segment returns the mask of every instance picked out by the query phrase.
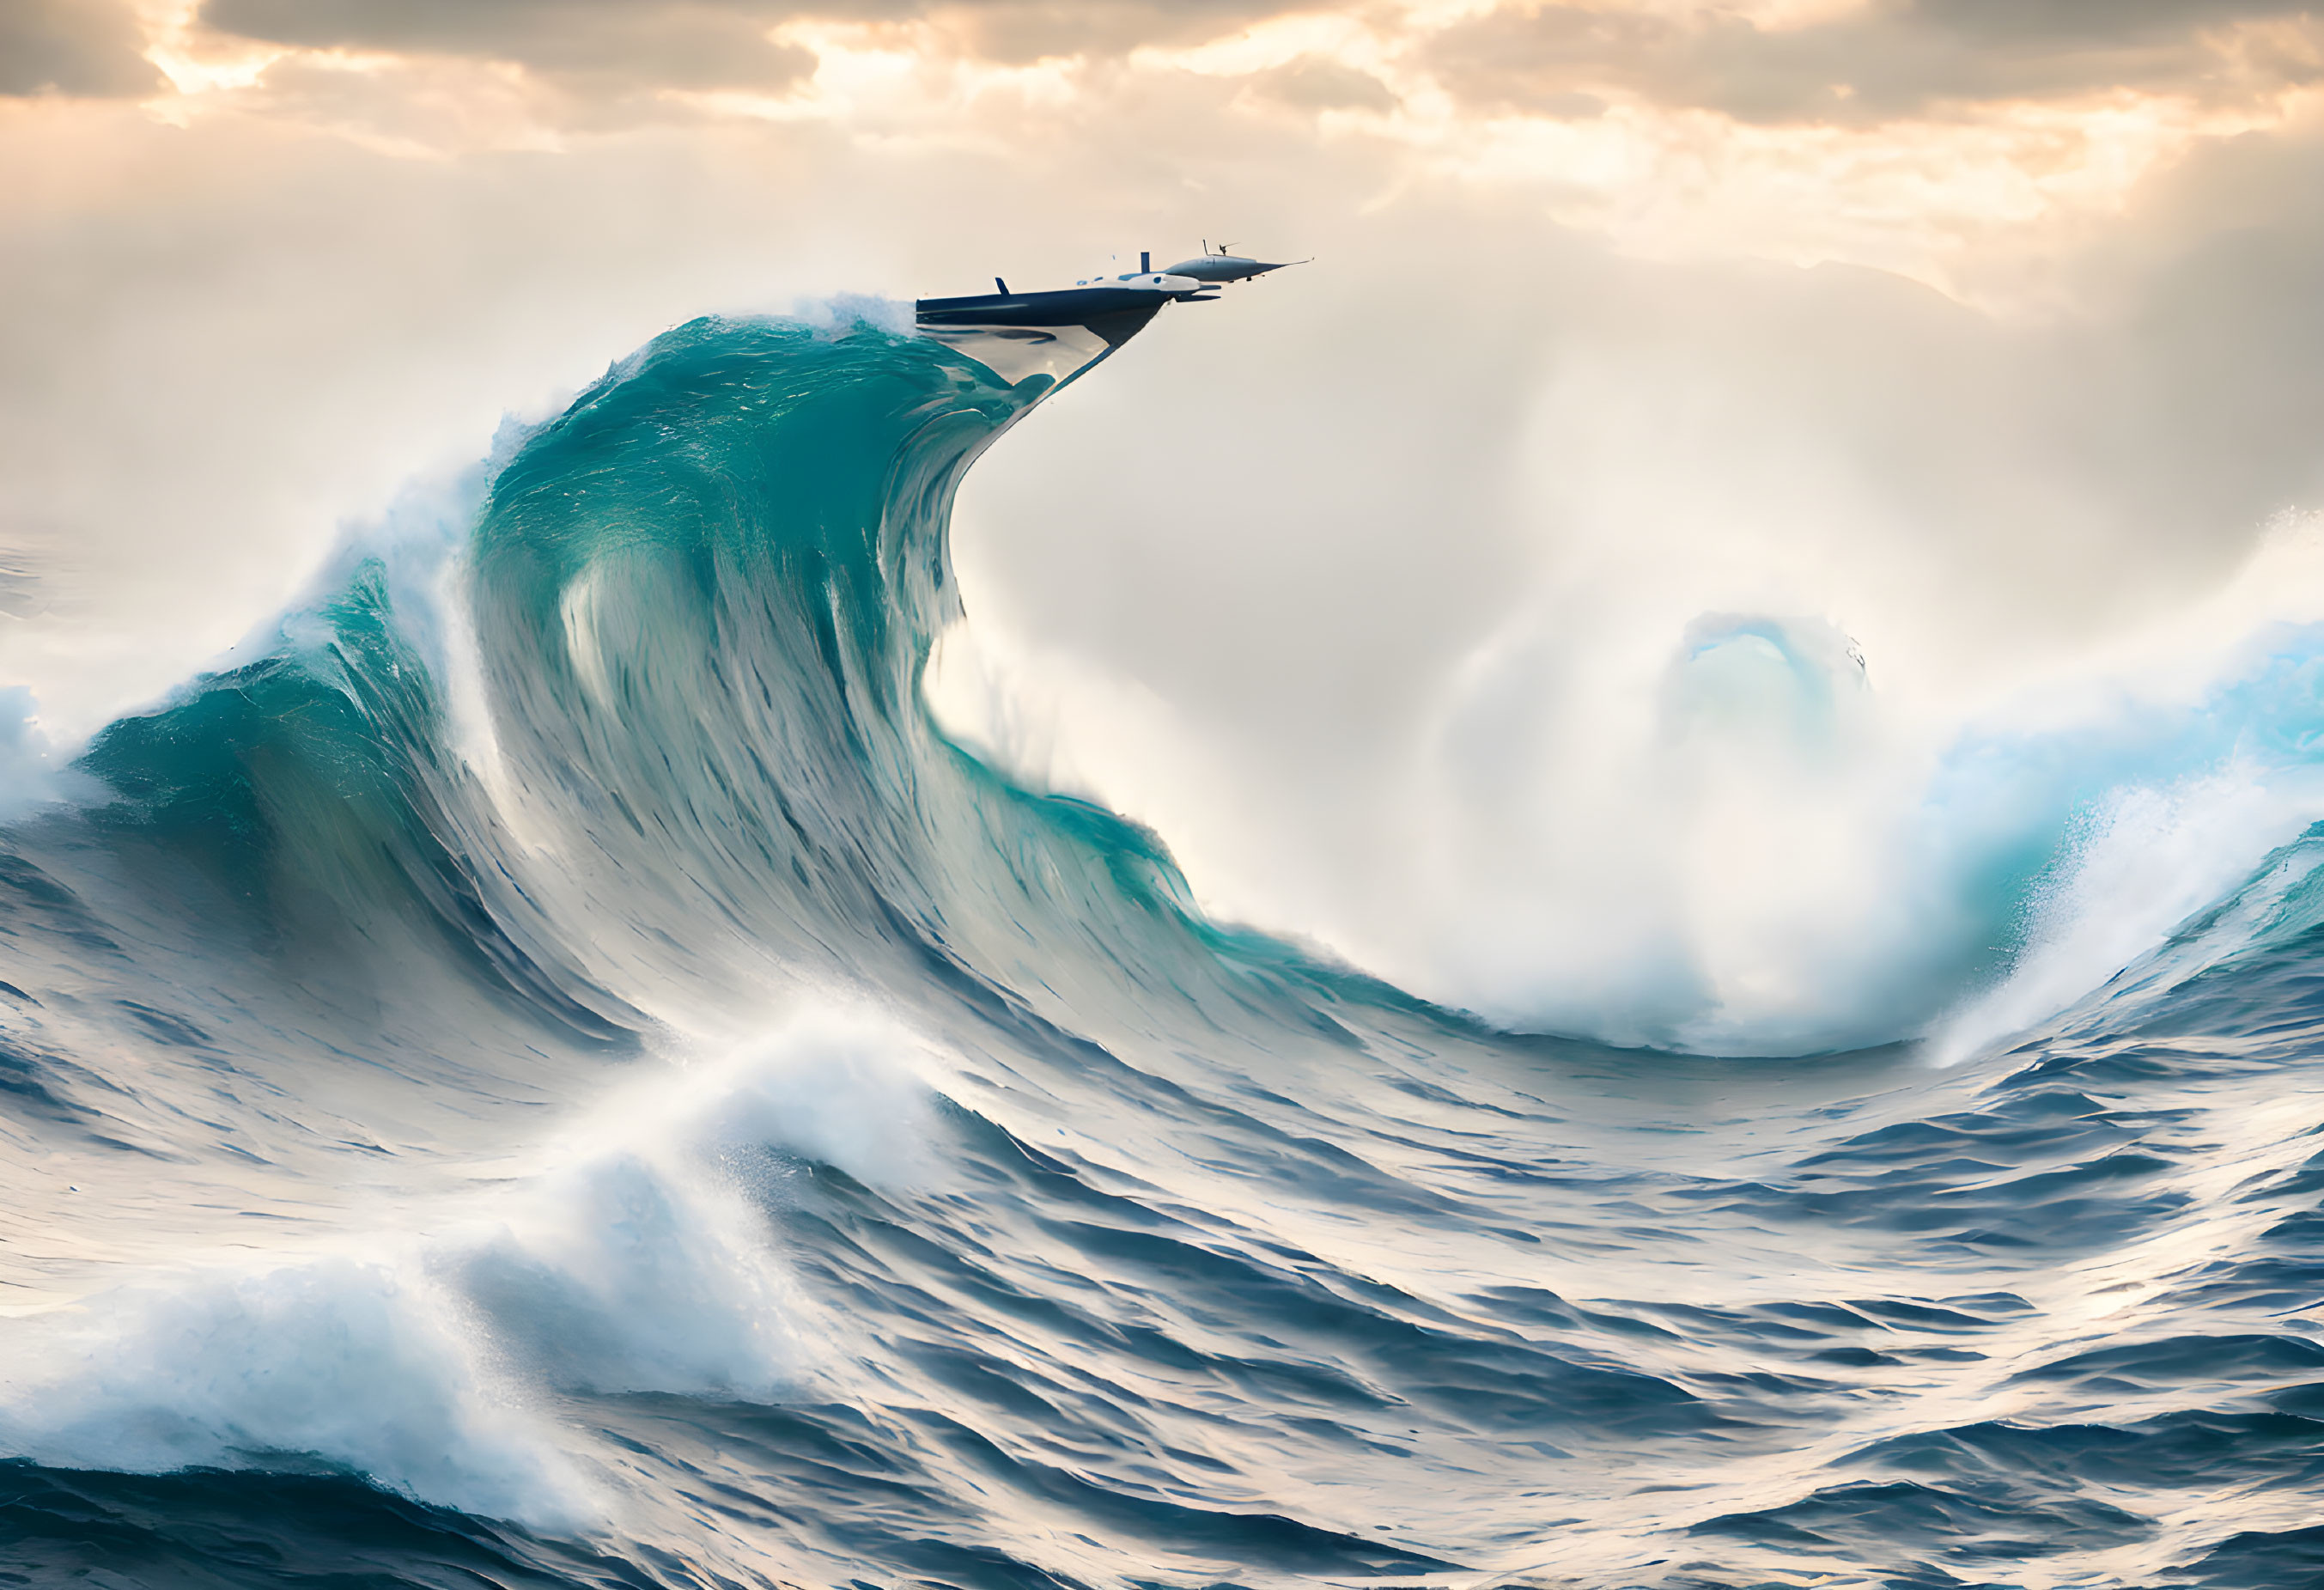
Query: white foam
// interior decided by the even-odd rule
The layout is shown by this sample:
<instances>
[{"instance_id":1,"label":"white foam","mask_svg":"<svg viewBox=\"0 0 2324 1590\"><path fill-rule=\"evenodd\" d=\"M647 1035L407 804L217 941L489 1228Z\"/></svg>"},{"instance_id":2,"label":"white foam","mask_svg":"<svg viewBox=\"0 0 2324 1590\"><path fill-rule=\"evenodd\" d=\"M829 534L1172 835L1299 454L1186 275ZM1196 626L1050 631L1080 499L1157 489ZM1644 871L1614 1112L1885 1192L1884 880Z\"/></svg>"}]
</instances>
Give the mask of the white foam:
<instances>
[{"instance_id":1,"label":"white foam","mask_svg":"<svg viewBox=\"0 0 2324 1590\"><path fill-rule=\"evenodd\" d=\"M844 335L864 325L899 337L914 335L916 330L914 306L910 302L872 294L838 293L795 300L788 317L826 336Z\"/></svg>"},{"instance_id":2,"label":"white foam","mask_svg":"<svg viewBox=\"0 0 2324 1590\"><path fill-rule=\"evenodd\" d=\"M817 1375L837 1332L788 1276L770 1215L786 1205L785 1169L807 1160L837 1166L860 1183L899 1192L933 1180L931 1050L900 1026L859 1008L816 1007L761 1037L679 1065L658 1064L588 1114L456 1195L414 1201L378 1225L259 1256L222 1253L127 1283L70 1308L0 1326L0 1452L53 1465L153 1472L195 1465L264 1467L319 1461L428 1502L556 1528L608 1516L613 1469L550 1412L552 1391L650 1391L779 1400Z\"/></svg>"},{"instance_id":3,"label":"white foam","mask_svg":"<svg viewBox=\"0 0 2324 1590\"><path fill-rule=\"evenodd\" d=\"M2317 790L2307 781L2271 782L2249 769L2232 768L2163 789L2135 786L2116 790L2081 822L2071 846L2034 902L2026 948L2006 980L1945 1019L1930 1039L1927 1052L1940 1065L1958 1064L2071 1006L2158 945L2183 920L2221 899L2247 878L2271 851L2296 837L2316 810Z\"/></svg>"},{"instance_id":4,"label":"white foam","mask_svg":"<svg viewBox=\"0 0 2324 1590\"><path fill-rule=\"evenodd\" d=\"M28 687L0 688L0 821L12 820L42 805L86 794L93 781L69 769L65 751L52 744L39 716L38 704Z\"/></svg>"},{"instance_id":5,"label":"white foam","mask_svg":"<svg viewBox=\"0 0 2324 1590\"><path fill-rule=\"evenodd\" d=\"M1427 689L1401 731L1382 702L1377 746L1350 751L1331 726L1233 743L1132 675L1046 643L982 605L940 641L923 688L945 730L1034 786L1069 789L1152 826L1170 846L1204 910L1312 942L1410 991L1515 1029L1579 1033L1616 1042L1773 1056L1945 1034L1943 1051L2064 1006L2151 947L2324 804L2298 770L2301 735L2324 727L2297 670L2323 650L2324 527L2314 516L2279 515L2240 569L2214 589L2110 628L2017 626L1980 655L1970 613L1947 632L1949 591L1907 560L1885 589L1872 582L1913 525L1868 522L1893 509L1824 479L1812 445L1758 460L1753 494L1651 468L1638 439L1617 425L1584 476L1536 488L1562 501L1566 536L1506 612ZM2152 877L2108 892L2110 832L2127 855L2143 800L2172 811ZM1997 957L2018 968L1971 1020L1961 999ZM2043 849L2071 832L2075 855L2043 869ZM2034 874L2052 880L2032 922L2024 889ZM1570 444L1543 471L1574 469Z\"/></svg>"},{"instance_id":6,"label":"white foam","mask_svg":"<svg viewBox=\"0 0 2324 1590\"><path fill-rule=\"evenodd\" d=\"M278 1466L299 1456L352 1470L415 1499L552 1526L595 1511L592 1484L555 1429L493 1371L457 1301L409 1258L370 1262L342 1253L274 1267L216 1265L177 1278L154 1278L101 1295L77 1308L13 1323L5 1369L0 1369L0 1450L60 1466L160 1473L189 1466Z\"/></svg>"}]
</instances>

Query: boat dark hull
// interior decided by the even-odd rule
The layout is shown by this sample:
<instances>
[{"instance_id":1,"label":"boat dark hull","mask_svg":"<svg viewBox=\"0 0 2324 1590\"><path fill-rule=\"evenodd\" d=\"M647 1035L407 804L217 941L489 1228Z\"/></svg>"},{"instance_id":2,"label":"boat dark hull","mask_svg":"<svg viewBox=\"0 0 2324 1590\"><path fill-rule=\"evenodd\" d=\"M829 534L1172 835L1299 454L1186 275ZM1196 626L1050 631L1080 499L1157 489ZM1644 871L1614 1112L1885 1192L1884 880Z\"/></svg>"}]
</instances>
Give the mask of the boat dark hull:
<instances>
[{"instance_id":1,"label":"boat dark hull","mask_svg":"<svg viewBox=\"0 0 2324 1590\"><path fill-rule=\"evenodd\" d=\"M916 318L922 328L1019 328L1037 330L1064 327L1085 327L1111 347L1119 347L1145 328L1172 296L1149 291L1112 288L1078 288L1046 292L975 295L918 300Z\"/></svg>"}]
</instances>

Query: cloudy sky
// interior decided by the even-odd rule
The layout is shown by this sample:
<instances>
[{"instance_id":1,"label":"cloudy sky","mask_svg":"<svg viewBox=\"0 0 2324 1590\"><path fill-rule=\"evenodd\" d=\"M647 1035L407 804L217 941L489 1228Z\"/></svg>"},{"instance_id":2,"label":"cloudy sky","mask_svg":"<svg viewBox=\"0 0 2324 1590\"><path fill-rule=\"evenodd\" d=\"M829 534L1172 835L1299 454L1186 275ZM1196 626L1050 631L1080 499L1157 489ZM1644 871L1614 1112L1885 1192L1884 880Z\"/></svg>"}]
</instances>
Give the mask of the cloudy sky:
<instances>
[{"instance_id":1,"label":"cloudy sky","mask_svg":"<svg viewBox=\"0 0 2324 1590\"><path fill-rule=\"evenodd\" d=\"M948 688L1022 740L1012 752L1158 822L1214 901L1357 947L1388 907L1347 859L1443 823L1418 813L1488 703L1554 699L1578 677L1546 639L1612 625L1595 654L1667 655L1709 613L1774 613L1856 642L1900 719L1950 724L2230 589L2270 525L2324 501L2324 15L2284 0L1428 0L1294 5L1247 0L0 0L0 684L65 748L265 625L346 533L484 455L504 417L533 418L656 331L696 314L1064 278L1141 247L1172 258L1206 238L1315 263L1166 321L988 459L964 501L958 550L974 626Z\"/></svg>"},{"instance_id":2,"label":"cloudy sky","mask_svg":"<svg viewBox=\"0 0 2324 1590\"><path fill-rule=\"evenodd\" d=\"M654 329L701 310L780 306L801 295L954 290L1001 270L1038 281L1144 245L1174 254L1205 236L1324 260L1338 284L1461 299L1517 296L1592 254L1665 268L1730 261L1868 267L1933 291L1992 323L2205 314L2159 282L2225 235L2269 233L2251 259L2213 265L2249 318L2252 289L2298 291L2324 49L2324 21L2280 0L1628 0L1281 5L1267 0L0 0L0 276L6 430L0 532L15 550L11 603L78 603L71 624L20 618L0 634L0 672L36 686L60 731L73 733L228 640L284 594L344 518L374 511L401 481L476 452L500 413L538 407ZM156 647L163 613L185 643Z\"/></svg>"}]
</instances>

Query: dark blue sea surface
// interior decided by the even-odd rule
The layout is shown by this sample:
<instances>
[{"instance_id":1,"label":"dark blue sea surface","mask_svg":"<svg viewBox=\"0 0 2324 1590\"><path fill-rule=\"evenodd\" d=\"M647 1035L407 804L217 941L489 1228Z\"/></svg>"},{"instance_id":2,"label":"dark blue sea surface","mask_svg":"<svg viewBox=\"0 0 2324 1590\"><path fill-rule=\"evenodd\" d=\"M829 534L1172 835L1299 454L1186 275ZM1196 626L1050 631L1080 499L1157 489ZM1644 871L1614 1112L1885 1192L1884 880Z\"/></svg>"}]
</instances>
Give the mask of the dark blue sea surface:
<instances>
[{"instance_id":1,"label":"dark blue sea surface","mask_svg":"<svg viewBox=\"0 0 2324 1590\"><path fill-rule=\"evenodd\" d=\"M958 614L945 542L954 492L976 456L1047 390L915 337L705 320L669 333L498 458L445 522L361 541L272 652L102 733L60 800L0 833L0 1584L165 1586L1840 1586L2324 1585L2324 831L2310 832L2062 1014L1946 1067L1910 1042L1840 1055L1729 1060L1501 1032L1200 912L1157 837L1090 803L1022 788L945 737L918 692L933 638ZM2264 715L2278 758L2312 758L2324 721L2314 666L2287 652ZM2060 840L2054 823L1996 886L2017 911Z\"/></svg>"}]
</instances>

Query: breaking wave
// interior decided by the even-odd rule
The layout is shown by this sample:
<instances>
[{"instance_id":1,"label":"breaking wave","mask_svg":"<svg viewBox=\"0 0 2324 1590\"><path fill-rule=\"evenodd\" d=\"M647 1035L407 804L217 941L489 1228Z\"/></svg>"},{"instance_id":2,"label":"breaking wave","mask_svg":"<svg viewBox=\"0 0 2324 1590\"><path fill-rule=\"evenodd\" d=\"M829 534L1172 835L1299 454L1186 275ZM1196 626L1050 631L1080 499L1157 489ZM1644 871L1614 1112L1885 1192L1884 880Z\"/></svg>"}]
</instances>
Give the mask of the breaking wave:
<instances>
[{"instance_id":1,"label":"breaking wave","mask_svg":"<svg viewBox=\"0 0 2324 1590\"><path fill-rule=\"evenodd\" d=\"M475 475L361 539L268 653L105 730L45 804L0 832L0 1132L5 1132L0 1559L50 1576L101 1570L148 1584L451 1583L1102 1585L1348 1581L1705 1585L1766 1582L2287 1585L2324 1566L2311 1509L2324 1410L2324 1162L2317 1097L2323 631L2266 628L2212 660L2198 685L1888 756L1861 659L1819 621L1714 615L1651 677L1645 737L1560 792L1421 958L1365 972L1203 915L1159 837L1091 801L1040 790L922 691L932 650L961 616L945 535L963 473L1052 386L876 327L701 321L664 336ZM1542 670L1488 645L1445 726L1446 765L1546 748L1486 744L1491 702ZM1704 914L1685 858L1723 842L1763 848L1717 876L1761 892ZM1442 837L1449 854L1510 833L1483 821Z\"/></svg>"}]
</instances>

